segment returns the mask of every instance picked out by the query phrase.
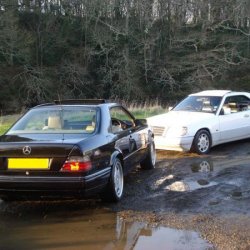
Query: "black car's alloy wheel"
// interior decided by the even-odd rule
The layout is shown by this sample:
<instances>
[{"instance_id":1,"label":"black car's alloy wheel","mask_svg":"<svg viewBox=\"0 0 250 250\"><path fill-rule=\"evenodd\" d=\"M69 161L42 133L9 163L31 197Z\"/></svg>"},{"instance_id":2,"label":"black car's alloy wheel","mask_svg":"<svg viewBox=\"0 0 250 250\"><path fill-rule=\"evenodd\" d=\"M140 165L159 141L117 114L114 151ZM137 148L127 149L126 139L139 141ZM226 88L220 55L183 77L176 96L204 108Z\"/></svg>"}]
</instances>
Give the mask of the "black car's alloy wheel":
<instances>
[{"instance_id":1,"label":"black car's alloy wheel","mask_svg":"<svg viewBox=\"0 0 250 250\"><path fill-rule=\"evenodd\" d=\"M121 162L118 158L116 158L113 164L111 172L110 180L107 188L104 193L101 194L101 198L106 201L111 201L115 202L120 201L123 195L124 186L124 182L123 169Z\"/></svg>"},{"instance_id":2,"label":"black car's alloy wheel","mask_svg":"<svg viewBox=\"0 0 250 250\"><path fill-rule=\"evenodd\" d=\"M140 164L142 169L151 169L155 168L156 158L156 153L155 146L154 142L151 142L148 148L148 152L146 157Z\"/></svg>"},{"instance_id":3,"label":"black car's alloy wheel","mask_svg":"<svg viewBox=\"0 0 250 250\"><path fill-rule=\"evenodd\" d=\"M114 190L114 194L119 200L122 195L123 193L123 187L124 183L123 176L123 171L122 167L121 162L117 159L114 166L113 167L113 177L112 175Z\"/></svg>"}]
</instances>

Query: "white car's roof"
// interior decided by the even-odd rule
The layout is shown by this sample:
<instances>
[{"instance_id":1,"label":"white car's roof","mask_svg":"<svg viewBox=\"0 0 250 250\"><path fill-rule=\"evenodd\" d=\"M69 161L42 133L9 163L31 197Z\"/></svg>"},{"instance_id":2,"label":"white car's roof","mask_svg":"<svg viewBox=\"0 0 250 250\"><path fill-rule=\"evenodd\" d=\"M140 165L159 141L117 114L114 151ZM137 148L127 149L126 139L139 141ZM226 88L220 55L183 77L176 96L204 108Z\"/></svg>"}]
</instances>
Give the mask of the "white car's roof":
<instances>
[{"instance_id":1,"label":"white car's roof","mask_svg":"<svg viewBox=\"0 0 250 250\"><path fill-rule=\"evenodd\" d=\"M230 90L205 90L207 91L197 92L199 93L190 94L190 96L223 96L228 93L233 92Z\"/></svg>"}]
</instances>

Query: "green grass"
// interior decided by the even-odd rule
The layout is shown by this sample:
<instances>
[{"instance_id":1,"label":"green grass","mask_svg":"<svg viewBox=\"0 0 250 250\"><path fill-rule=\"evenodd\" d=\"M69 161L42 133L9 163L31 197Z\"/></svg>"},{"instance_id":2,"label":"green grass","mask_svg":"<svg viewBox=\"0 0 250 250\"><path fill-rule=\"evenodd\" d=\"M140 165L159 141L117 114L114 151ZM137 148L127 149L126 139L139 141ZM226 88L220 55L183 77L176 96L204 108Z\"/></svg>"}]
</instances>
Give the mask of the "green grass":
<instances>
[{"instance_id":1,"label":"green grass","mask_svg":"<svg viewBox=\"0 0 250 250\"><path fill-rule=\"evenodd\" d=\"M21 116L19 115L7 115L5 116L1 116L0 119L0 135L1 135L8 130L13 123Z\"/></svg>"},{"instance_id":2,"label":"green grass","mask_svg":"<svg viewBox=\"0 0 250 250\"><path fill-rule=\"evenodd\" d=\"M135 117L135 118L139 119L143 119L148 117L160 114L167 112L168 112L168 109L161 106L156 102L157 103L150 104L146 103L141 105L135 104L134 105L132 104L127 105L128 109Z\"/></svg>"},{"instance_id":3,"label":"green grass","mask_svg":"<svg viewBox=\"0 0 250 250\"><path fill-rule=\"evenodd\" d=\"M167 110L162 108L163 107L151 107L147 109L145 109L135 108L131 110L130 108L131 113L135 116L135 118L139 119L148 118L148 117L160 114L167 112Z\"/></svg>"}]
</instances>

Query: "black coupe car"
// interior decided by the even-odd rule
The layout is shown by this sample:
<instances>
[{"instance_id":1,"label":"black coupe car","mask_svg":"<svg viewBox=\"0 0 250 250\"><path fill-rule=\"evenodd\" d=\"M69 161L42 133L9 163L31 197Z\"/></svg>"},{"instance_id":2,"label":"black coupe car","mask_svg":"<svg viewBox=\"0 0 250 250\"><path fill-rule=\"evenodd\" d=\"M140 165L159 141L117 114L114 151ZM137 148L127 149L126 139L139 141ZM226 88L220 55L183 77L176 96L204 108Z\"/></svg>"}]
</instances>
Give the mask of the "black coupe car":
<instances>
[{"instance_id":1,"label":"black coupe car","mask_svg":"<svg viewBox=\"0 0 250 250\"><path fill-rule=\"evenodd\" d=\"M116 103L109 103L104 100L67 100L63 101L55 101L55 103L39 105L31 109L20 118L4 135L0 136L0 199L7 200L56 198L80 198L95 194L100 194L103 200L118 201L123 197L124 177L132 168L138 164L144 169L151 169L155 167L156 156L153 133L144 120L136 119L126 108Z\"/></svg>"}]
</instances>

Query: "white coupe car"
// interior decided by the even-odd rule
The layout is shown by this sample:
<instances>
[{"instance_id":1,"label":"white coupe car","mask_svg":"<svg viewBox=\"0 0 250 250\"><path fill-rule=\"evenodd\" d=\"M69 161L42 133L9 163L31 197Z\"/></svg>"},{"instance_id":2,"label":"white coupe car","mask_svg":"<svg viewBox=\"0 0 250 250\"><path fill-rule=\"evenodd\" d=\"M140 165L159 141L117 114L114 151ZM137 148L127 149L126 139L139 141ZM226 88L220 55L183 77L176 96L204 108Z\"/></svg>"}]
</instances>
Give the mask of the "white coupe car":
<instances>
[{"instance_id":1,"label":"white coupe car","mask_svg":"<svg viewBox=\"0 0 250 250\"><path fill-rule=\"evenodd\" d=\"M204 154L208 153L211 147L223 143L248 138L250 137L250 93L246 92L235 92L227 90L209 90L189 95L171 110L167 113L147 118L148 124L153 128L155 139L156 149L160 149L182 151L191 151L200 154Z\"/></svg>"}]
</instances>

